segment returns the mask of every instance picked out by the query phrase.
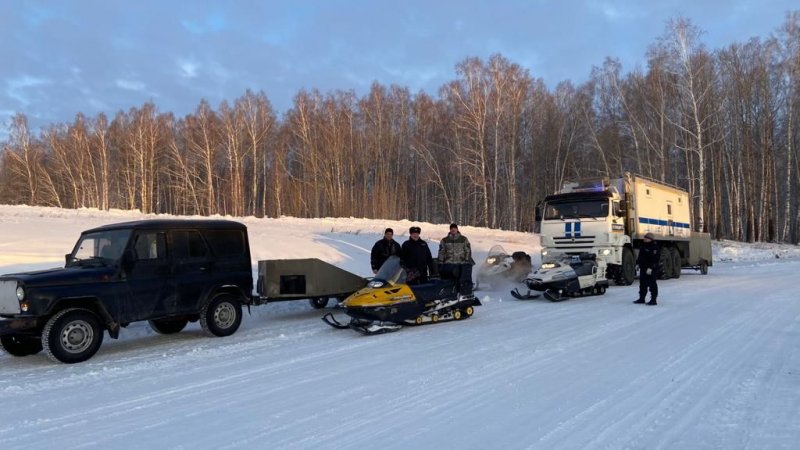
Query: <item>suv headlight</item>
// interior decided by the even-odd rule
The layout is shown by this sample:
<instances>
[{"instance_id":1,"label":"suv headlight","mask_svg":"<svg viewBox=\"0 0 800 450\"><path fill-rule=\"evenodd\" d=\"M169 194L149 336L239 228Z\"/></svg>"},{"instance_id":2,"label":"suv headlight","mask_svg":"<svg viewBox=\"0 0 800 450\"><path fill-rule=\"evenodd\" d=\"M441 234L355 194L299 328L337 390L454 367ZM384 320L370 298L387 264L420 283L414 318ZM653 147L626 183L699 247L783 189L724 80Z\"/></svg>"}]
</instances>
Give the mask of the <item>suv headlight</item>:
<instances>
[{"instance_id":1,"label":"suv headlight","mask_svg":"<svg viewBox=\"0 0 800 450\"><path fill-rule=\"evenodd\" d=\"M21 286L17 286L16 291L16 295L19 301L23 301L25 298L25 291L23 287Z\"/></svg>"}]
</instances>

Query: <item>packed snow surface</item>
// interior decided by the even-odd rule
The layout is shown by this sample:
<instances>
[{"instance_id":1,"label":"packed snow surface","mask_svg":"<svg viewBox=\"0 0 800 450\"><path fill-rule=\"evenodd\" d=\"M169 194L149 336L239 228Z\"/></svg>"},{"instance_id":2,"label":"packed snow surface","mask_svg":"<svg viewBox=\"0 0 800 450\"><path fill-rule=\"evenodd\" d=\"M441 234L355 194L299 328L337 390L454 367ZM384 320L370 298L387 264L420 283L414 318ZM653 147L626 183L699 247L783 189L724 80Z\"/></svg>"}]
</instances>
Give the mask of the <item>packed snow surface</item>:
<instances>
[{"instance_id":1,"label":"packed snow surface","mask_svg":"<svg viewBox=\"0 0 800 450\"><path fill-rule=\"evenodd\" d=\"M800 252L796 246L754 245L723 242L714 244L714 264L706 276L686 268L680 279L661 281L658 307L633 305L637 287L611 287L605 295L552 303L545 300L514 301L505 286L486 286L477 293L483 303L469 320L412 327L379 336L363 336L350 330L335 330L319 320L325 311L314 310L304 301L276 303L251 308L238 332L227 338L206 338L196 323L177 335L158 335L142 322L123 329L119 340L106 338L98 353L86 363L67 365L52 362L42 353L20 359L0 353L0 448L547 448L797 448L800 437L800 305L795 278L800 271ZM368 251L387 225L396 228L396 239L402 243L412 222L350 219L241 218L249 230L254 268L258 259L317 257L356 273L370 276ZM0 206L0 274L59 266L82 230L105 224L149 217L133 212ZM531 253L538 266L538 237L524 233L460 227L472 243L475 260L480 262L493 244ZM418 223L435 253L448 225Z\"/></svg>"}]
</instances>

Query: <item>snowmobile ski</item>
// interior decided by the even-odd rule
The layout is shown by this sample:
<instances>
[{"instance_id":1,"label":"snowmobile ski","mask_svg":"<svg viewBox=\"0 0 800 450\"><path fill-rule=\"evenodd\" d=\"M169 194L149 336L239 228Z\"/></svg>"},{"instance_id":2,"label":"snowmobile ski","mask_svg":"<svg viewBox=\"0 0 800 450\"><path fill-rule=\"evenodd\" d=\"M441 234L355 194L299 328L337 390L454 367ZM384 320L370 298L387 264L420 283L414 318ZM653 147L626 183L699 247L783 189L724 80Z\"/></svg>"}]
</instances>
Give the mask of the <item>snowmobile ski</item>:
<instances>
[{"instance_id":1,"label":"snowmobile ski","mask_svg":"<svg viewBox=\"0 0 800 450\"><path fill-rule=\"evenodd\" d=\"M563 301L570 297L562 295L559 291L560 290L553 289L549 289L545 291L544 292L544 297L552 302L558 302Z\"/></svg>"},{"instance_id":2,"label":"snowmobile ski","mask_svg":"<svg viewBox=\"0 0 800 450\"><path fill-rule=\"evenodd\" d=\"M533 294L531 290L528 290L526 294L522 294L517 288L514 288L514 289L510 291L511 295L515 298L521 300L526 300L535 299L541 296L541 294Z\"/></svg>"},{"instance_id":3,"label":"snowmobile ski","mask_svg":"<svg viewBox=\"0 0 800 450\"><path fill-rule=\"evenodd\" d=\"M332 313L328 313L321 318L322 321L334 328L339 329L347 329L351 328L350 324L344 324L338 321Z\"/></svg>"},{"instance_id":4,"label":"snowmobile ski","mask_svg":"<svg viewBox=\"0 0 800 450\"><path fill-rule=\"evenodd\" d=\"M364 335L372 335L383 334L397 331L401 329L402 325L391 323L372 323L364 324L353 321L348 327Z\"/></svg>"}]
</instances>

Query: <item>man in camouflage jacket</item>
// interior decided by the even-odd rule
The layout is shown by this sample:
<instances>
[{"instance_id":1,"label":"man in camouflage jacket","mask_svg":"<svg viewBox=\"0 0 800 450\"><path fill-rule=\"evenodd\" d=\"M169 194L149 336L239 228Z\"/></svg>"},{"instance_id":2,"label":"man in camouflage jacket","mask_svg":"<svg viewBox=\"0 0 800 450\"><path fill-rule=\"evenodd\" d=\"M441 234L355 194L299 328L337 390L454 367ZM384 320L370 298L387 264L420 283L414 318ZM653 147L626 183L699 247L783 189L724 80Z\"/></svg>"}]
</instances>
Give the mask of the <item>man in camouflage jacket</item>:
<instances>
[{"instance_id":1,"label":"man in camouflage jacket","mask_svg":"<svg viewBox=\"0 0 800 450\"><path fill-rule=\"evenodd\" d=\"M454 223L450 225L450 231L448 235L440 241L438 257L438 262L440 266L440 273L443 277L447 273L458 281L459 294L463 296L471 296L473 287L472 278L472 265L474 265L474 261L471 254L471 246L469 240L459 232L457 224Z\"/></svg>"}]
</instances>

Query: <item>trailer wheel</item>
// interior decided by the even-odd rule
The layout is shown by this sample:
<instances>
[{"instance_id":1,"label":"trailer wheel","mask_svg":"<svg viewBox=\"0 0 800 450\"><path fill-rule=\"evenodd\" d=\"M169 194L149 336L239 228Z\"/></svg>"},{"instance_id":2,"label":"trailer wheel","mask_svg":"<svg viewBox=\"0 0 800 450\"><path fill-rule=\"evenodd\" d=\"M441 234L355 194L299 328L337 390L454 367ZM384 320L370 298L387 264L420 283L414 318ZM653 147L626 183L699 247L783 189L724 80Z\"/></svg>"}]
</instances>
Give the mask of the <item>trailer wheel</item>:
<instances>
[{"instance_id":1,"label":"trailer wheel","mask_svg":"<svg viewBox=\"0 0 800 450\"><path fill-rule=\"evenodd\" d=\"M10 335L0 336L0 345L5 352L13 356L22 357L36 354L42 351L43 347L42 346L41 340L35 337L27 336L15 335Z\"/></svg>"},{"instance_id":2,"label":"trailer wheel","mask_svg":"<svg viewBox=\"0 0 800 450\"><path fill-rule=\"evenodd\" d=\"M309 301L310 305L315 309L321 309L325 308L328 304L329 302L329 298L325 297L317 297L309 299Z\"/></svg>"},{"instance_id":3,"label":"trailer wheel","mask_svg":"<svg viewBox=\"0 0 800 450\"><path fill-rule=\"evenodd\" d=\"M679 279L681 275L682 265L682 260L679 252L677 248L672 248L671 254L672 252L673 270L673 278Z\"/></svg>"},{"instance_id":4,"label":"trailer wheel","mask_svg":"<svg viewBox=\"0 0 800 450\"><path fill-rule=\"evenodd\" d=\"M623 249L622 258L622 263L621 272L616 281L618 285L630 285L634 282L636 270L635 261L631 249L627 247Z\"/></svg>"},{"instance_id":5,"label":"trailer wheel","mask_svg":"<svg viewBox=\"0 0 800 450\"><path fill-rule=\"evenodd\" d=\"M700 271L702 275L707 275L708 273L708 262L705 260L701 260L700 265Z\"/></svg>"},{"instance_id":6,"label":"trailer wheel","mask_svg":"<svg viewBox=\"0 0 800 450\"><path fill-rule=\"evenodd\" d=\"M221 337L232 335L239 328L242 319L241 304L239 300L231 294L221 293L214 297L202 310L200 314L200 323L202 328L207 335Z\"/></svg>"},{"instance_id":7,"label":"trailer wheel","mask_svg":"<svg viewBox=\"0 0 800 450\"><path fill-rule=\"evenodd\" d=\"M149 320L148 322L151 328L155 331L160 334L172 334L177 333L181 331L185 328L188 323L188 319L162 319L158 320Z\"/></svg>"},{"instance_id":8,"label":"trailer wheel","mask_svg":"<svg viewBox=\"0 0 800 450\"><path fill-rule=\"evenodd\" d=\"M97 352L103 341L103 331L99 320L95 314L88 310L76 308L71 308L59 312L49 319L42 333L42 344L50 359L59 362L70 364L82 362L88 360Z\"/></svg>"}]
</instances>

